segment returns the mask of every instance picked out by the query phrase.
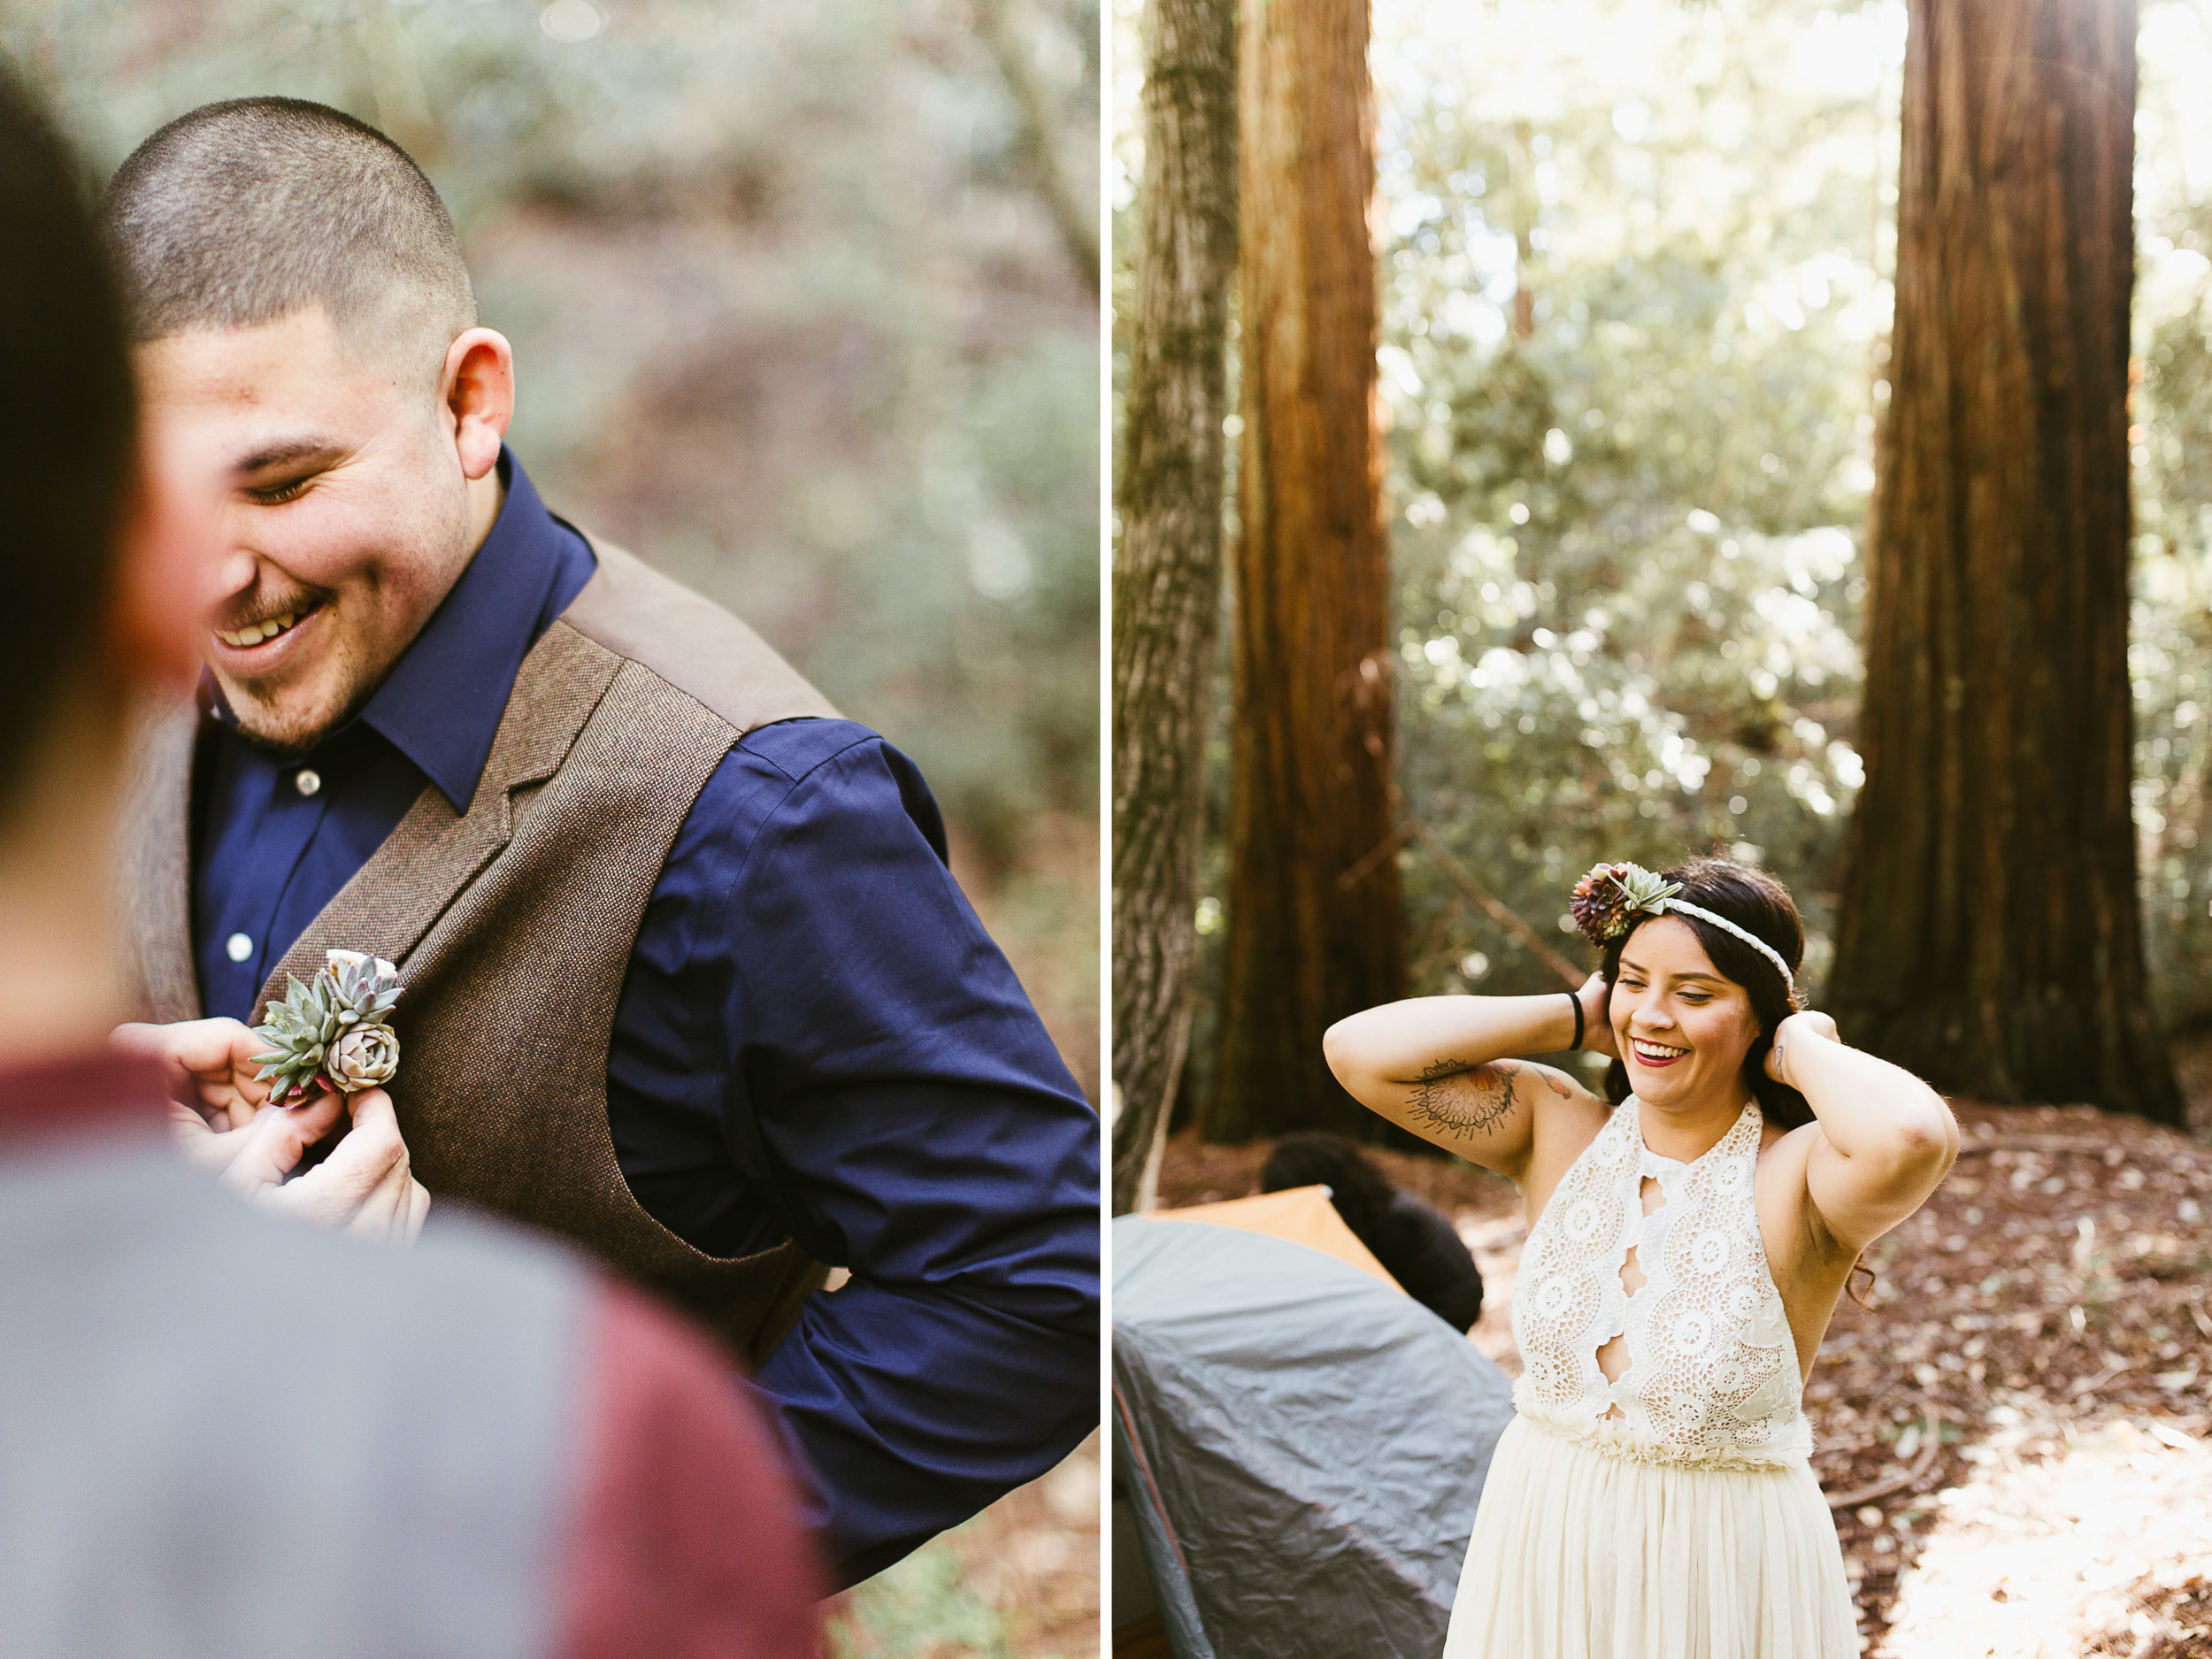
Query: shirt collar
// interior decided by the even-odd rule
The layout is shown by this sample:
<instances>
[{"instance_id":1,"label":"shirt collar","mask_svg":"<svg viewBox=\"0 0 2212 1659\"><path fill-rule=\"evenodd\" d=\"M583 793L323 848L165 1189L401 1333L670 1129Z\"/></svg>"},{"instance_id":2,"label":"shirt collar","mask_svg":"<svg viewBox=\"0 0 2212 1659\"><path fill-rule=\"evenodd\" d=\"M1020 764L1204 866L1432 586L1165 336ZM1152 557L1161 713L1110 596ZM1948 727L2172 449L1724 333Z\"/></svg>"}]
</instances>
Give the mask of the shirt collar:
<instances>
[{"instance_id":1,"label":"shirt collar","mask_svg":"<svg viewBox=\"0 0 2212 1659\"><path fill-rule=\"evenodd\" d=\"M500 464L507 482L500 515L458 580L361 711L359 720L386 738L424 772L459 813L466 813L522 661L546 626L560 565L559 527L519 465L503 449Z\"/></svg>"}]
</instances>

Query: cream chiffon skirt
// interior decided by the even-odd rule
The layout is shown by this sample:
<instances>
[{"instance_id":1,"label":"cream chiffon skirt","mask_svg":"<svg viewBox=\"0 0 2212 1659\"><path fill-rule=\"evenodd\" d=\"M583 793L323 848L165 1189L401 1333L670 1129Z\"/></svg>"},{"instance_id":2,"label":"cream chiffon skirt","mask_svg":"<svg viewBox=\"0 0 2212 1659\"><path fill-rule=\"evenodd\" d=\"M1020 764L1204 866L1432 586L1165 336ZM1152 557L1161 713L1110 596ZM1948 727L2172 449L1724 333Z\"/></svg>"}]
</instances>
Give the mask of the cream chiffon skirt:
<instances>
[{"instance_id":1,"label":"cream chiffon skirt","mask_svg":"<svg viewBox=\"0 0 2212 1659\"><path fill-rule=\"evenodd\" d=\"M1853 1659L1860 1648L1837 1535L1822 1493L1809 1466L1746 1471L1636 1461L1579 1444L1525 1417L1516 1417L1500 1438L1486 1477L1446 1639L1443 1659Z\"/></svg>"}]
</instances>

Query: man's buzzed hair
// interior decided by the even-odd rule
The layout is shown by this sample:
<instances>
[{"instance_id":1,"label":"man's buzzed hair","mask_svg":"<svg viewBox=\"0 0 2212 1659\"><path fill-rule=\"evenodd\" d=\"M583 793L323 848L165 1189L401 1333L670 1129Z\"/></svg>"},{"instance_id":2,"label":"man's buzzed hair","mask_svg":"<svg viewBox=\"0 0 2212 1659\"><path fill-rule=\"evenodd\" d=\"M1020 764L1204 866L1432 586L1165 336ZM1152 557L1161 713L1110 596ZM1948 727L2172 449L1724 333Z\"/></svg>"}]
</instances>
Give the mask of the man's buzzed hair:
<instances>
[{"instance_id":1,"label":"man's buzzed hair","mask_svg":"<svg viewBox=\"0 0 2212 1659\"><path fill-rule=\"evenodd\" d=\"M436 190L410 156L373 127L322 104L281 97L257 97L206 104L161 127L134 151L108 185L102 220L123 280L134 341L142 343L187 333L263 326L319 304L354 349L392 350L442 366L445 347L476 321L475 300L453 225Z\"/></svg>"}]
</instances>

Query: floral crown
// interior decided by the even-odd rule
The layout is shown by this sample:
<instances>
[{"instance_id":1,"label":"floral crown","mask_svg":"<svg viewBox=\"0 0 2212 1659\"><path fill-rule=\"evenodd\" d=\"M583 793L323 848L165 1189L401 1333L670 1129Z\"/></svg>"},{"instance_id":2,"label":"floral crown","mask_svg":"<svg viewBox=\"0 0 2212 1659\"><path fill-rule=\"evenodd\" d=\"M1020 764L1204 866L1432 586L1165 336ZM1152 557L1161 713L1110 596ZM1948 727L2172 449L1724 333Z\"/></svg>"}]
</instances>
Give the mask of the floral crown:
<instances>
[{"instance_id":1,"label":"floral crown","mask_svg":"<svg viewBox=\"0 0 2212 1659\"><path fill-rule=\"evenodd\" d=\"M1705 908L1678 898L1682 887L1632 863L1601 863L1578 879L1571 895L1571 913L1578 930L1593 943L1603 946L1624 936L1634 924L1633 912L1640 911L1657 917L1672 911L1690 915L1718 927L1764 955L1780 974L1793 1004L1796 997L1793 971L1777 949L1740 925Z\"/></svg>"}]
</instances>

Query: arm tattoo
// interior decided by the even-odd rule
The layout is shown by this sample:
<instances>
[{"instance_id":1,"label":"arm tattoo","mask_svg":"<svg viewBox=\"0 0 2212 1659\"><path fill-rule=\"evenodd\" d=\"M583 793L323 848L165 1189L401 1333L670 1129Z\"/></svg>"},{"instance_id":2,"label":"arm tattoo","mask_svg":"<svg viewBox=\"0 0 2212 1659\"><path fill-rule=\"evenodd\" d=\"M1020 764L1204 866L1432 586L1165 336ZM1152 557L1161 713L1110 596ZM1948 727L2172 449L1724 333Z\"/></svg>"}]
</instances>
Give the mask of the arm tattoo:
<instances>
[{"instance_id":1,"label":"arm tattoo","mask_svg":"<svg viewBox=\"0 0 2212 1659\"><path fill-rule=\"evenodd\" d=\"M1423 1070L1413 1087L1409 1103L1409 1125L1418 1131L1469 1139L1487 1133L1510 1110L1514 1101L1515 1069L1494 1063L1471 1066L1457 1060L1440 1059Z\"/></svg>"}]
</instances>

